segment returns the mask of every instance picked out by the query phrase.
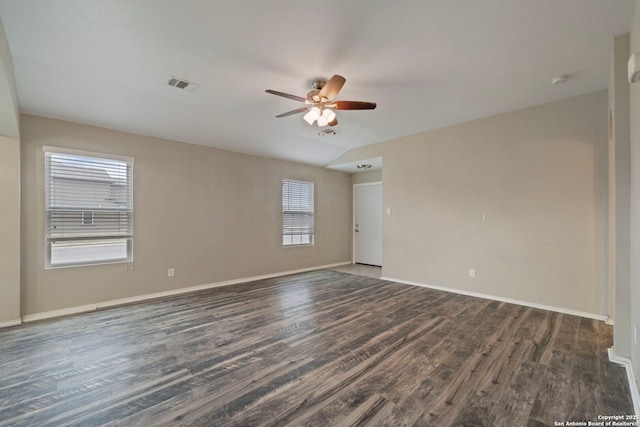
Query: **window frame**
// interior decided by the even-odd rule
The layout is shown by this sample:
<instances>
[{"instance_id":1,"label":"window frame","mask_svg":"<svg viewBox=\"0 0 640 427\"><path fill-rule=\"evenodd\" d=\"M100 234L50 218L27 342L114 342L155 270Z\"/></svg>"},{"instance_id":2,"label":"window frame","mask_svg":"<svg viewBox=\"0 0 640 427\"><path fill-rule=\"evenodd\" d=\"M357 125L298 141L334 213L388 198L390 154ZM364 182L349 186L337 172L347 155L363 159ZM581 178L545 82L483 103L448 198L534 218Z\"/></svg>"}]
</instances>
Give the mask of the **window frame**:
<instances>
[{"instance_id":1,"label":"window frame","mask_svg":"<svg viewBox=\"0 0 640 427\"><path fill-rule=\"evenodd\" d=\"M281 195L282 218L281 243L284 248L289 248L315 246L315 183L312 181L308 181L296 179L290 179L286 178L282 180ZM305 201L306 204L311 206L311 211L297 210L295 211L287 210L285 204L285 187L287 183L303 184L309 186L307 190L311 197ZM289 215L299 213L311 218L310 225L310 232L294 234L294 233L286 233L285 217L288 213ZM286 243L285 240L286 236L308 236L309 241L302 243Z\"/></svg>"},{"instance_id":2,"label":"window frame","mask_svg":"<svg viewBox=\"0 0 640 427\"><path fill-rule=\"evenodd\" d=\"M45 269L52 269L98 265L129 263L133 262L133 248L134 232L133 171L135 159L132 157L57 147L43 146L44 168L44 223ZM98 210L117 218L118 226L121 230L124 223L125 233L117 232L112 235L105 233L99 233L98 219L95 206L88 205L81 205L71 208L52 205L51 200L56 196L53 181L54 171L51 161L57 161L66 156L71 156L84 158L106 164L110 162L126 163L117 166L116 171L125 173L124 183L125 187L124 203L116 202L117 198L105 198L105 204L111 203L120 206ZM52 263L52 246L58 243L67 243L72 247L74 242L81 248L81 243L102 242L107 246L115 244L123 247L126 256L115 258L111 256L107 256L101 259L95 258L66 262L60 262ZM51 235L53 219L56 213L63 215L75 211L79 212L80 216L77 226L85 230L97 229L89 236L56 237ZM85 222L86 213L91 213L91 223ZM109 175L107 169L103 171ZM126 219L122 222L123 215ZM74 202L79 200L75 197ZM108 221L113 221L110 217Z\"/></svg>"}]
</instances>

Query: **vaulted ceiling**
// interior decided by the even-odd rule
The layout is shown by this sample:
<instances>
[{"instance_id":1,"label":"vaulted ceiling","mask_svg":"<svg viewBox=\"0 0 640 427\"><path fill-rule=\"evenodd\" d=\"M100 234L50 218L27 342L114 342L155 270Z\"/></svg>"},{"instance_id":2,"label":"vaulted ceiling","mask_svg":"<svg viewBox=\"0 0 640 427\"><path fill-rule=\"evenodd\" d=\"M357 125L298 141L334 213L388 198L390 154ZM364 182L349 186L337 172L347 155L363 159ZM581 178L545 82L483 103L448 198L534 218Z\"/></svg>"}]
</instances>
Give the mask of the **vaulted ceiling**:
<instances>
[{"instance_id":1,"label":"vaulted ceiling","mask_svg":"<svg viewBox=\"0 0 640 427\"><path fill-rule=\"evenodd\" d=\"M607 88L612 38L628 31L634 0L439 0L419 1L355 0L343 1L313 0L0 0L0 12L13 58L20 107L23 112L180 141L323 166L352 148ZM333 135L319 135L319 127L307 125L300 114L277 119L273 116L303 106L298 102L264 93L267 88L305 97L316 77L327 78L339 73L348 79L337 99L375 101L378 109L367 111L337 111L339 122ZM167 86L168 76L178 76L200 85L194 92ZM553 76L570 76L564 85L549 84Z\"/></svg>"}]
</instances>

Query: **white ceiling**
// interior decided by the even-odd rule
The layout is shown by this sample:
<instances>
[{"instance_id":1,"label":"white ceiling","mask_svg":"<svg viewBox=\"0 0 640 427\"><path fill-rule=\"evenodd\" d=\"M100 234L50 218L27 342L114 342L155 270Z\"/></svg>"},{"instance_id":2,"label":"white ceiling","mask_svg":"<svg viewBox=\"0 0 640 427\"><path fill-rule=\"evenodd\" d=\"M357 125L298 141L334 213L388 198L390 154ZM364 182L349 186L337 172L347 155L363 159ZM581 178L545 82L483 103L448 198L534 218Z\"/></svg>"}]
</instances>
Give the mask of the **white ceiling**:
<instances>
[{"instance_id":1,"label":"white ceiling","mask_svg":"<svg viewBox=\"0 0 640 427\"><path fill-rule=\"evenodd\" d=\"M23 112L263 156L324 166L351 148L607 88L612 38L628 31L635 0L447 0L413 1L362 0L340 1L318 0L0 0L0 14L13 56L20 106ZM278 119L273 116L303 106L295 101L264 93L266 88L304 96L317 76L328 78L337 73L348 79L337 99L378 102L376 111L338 111L337 135L318 136L318 127L306 125L301 114ZM193 94L167 86L165 80L171 74L201 85ZM550 78L564 74L572 76L565 85L551 86Z\"/></svg>"}]
</instances>

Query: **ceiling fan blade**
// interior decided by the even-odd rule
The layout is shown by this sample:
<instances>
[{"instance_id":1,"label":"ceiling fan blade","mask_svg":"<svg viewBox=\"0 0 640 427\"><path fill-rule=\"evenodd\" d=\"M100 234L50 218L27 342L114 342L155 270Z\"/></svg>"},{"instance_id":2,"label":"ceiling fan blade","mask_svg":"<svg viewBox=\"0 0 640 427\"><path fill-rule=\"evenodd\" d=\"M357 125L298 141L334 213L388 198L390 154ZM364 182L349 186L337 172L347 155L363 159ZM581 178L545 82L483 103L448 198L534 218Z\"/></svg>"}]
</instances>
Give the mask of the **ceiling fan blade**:
<instances>
[{"instance_id":1,"label":"ceiling fan blade","mask_svg":"<svg viewBox=\"0 0 640 427\"><path fill-rule=\"evenodd\" d=\"M305 102L306 98L277 91L271 90L265 90L265 92L275 95L283 97L301 102Z\"/></svg>"},{"instance_id":2,"label":"ceiling fan blade","mask_svg":"<svg viewBox=\"0 0 640 427\"><path fill-rule=\"evenodd\" d=\"M338 122L337 118L335 118L330 122L329 121L328 126L335 126L339 123Z\"/></svg>"},{"instance_id":3,"label":"ceiling fan blade","mask_svg":"<svg viewBox=\"0 0 640 427\"><path fill-rule=\"evenodd\" d=\"M275 117L279 118L304 112L309 110L312 107L305 107L301 108L293 110L280 114L276 116Z\"/></svg>"},{"instance_id":4,"label":"ceiling fan blade","mask_svg":"<svg viewBox=\"0 0 640 427\"><path fill-rule=\"evenodd\" d=\"M336 101L327 107L333 108L339 110L362 110L375 109L377 104L372 102L354 101Z\"/></svg>"},{"instance_id":5,"label":"ceiling fan blade","mask_svg":"<svg viewBox=\"0 0 640 427\"><path fill-rule=\"evenodd\" d=\"M345 77L338 75L334 75L322 88L319 93L320 96L325 98L329 100L333 99L338 93L346 81Z\"/></svg>"}]
</instances>

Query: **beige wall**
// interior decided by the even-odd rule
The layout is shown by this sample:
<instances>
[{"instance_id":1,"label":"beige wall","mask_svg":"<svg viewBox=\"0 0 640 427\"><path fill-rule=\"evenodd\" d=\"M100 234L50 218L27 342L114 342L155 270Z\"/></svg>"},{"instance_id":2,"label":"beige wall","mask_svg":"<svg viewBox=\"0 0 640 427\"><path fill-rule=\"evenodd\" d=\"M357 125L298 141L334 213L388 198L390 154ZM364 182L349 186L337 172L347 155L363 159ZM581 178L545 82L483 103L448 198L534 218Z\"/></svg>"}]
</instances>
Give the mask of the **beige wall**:
<instances>
[{"instance_id":1,"label":"beige wall","mask_svg":"<svg viewBox=\"0 0 640 427\"><path fill-rule=\"evenodd\" d=\"M631 311L631 335L635 330L640 334L640 212L640 83L630 84L630 130L631 152L631 272L631 299L630 303ZM640 52L640 5L637 1L631 24L630 52ZM631 339L631 359L636 379L640 379L640 335Z\"/></svg>"},{"instance_id":2,"label":"beige wall","mask_svg":"<svg viewBox=\"0 0 640 427\"><path fill-rule=\"evenodd\" d=\"M1 20L0 22L0 198L0 325L6 325L20 321L20 166L20 148L17 94L11 56Z\"/></svg>"},{"instance_id":3,"label":"beige wall","mask_svg":"<svg viewBox=\"0 0 640 427\"><path fill-rule=\"evenodd\" d=\"M30 314L191 286L349 261L351 256L351 176L345 173L142 136L33 116L23 115L22 120L23 235L22 270L23 314ZM130 264L119 264L44 270L43 145L62 147L134 157L134 271L124 271ZM285 178L315 181L316 213L316 244L310 247L282 248L281 237L281 182ZM175 278L167 278L167 270L175 267Z\"/></svg>"},{"instance_id":4,"label":"beige wall","mask_svg":"<svg viewBox=\"0 0 640 427\"><path fill-rule=\"evenodd\" d=\"M0 101L0 135L7 136L15 138L19 138L19 112L17 92L11 54L1 19L0 20Z\"/></svg>"},{"instance_id":5,"label":"beige wall","mask_svg":"<svg viewBox=\"0 0 640 427\"><path fill-rule=\"evenodd\" d=\"M606 269L607 149L607 92L596 93L508 113L352 150L333 163L341 164L382 155L384 164L383 205L393 209L393 215L383 217L383 276L545 305L605 316L607 309ZM476 268L476 279L468 278L468 268Z\"/></svg>"},{"instance_id":6,"label":"beige wall","mask_svg":"<svg viewBox=\"0 0 640 427\"><path fill-rule=\"evenodd\" d=\"M352 173L352 184L358 184L374 182L382 182L382 169L373 170L364 172Z\"/></svg>"},{"instance_id":7,"label":"beige wall","mask_svg":"<svg viewBox=\"0 0 640 427\"><path fill-rule=\"evenodd\" d=\"M614 350L617 356L630 358L631 335L630 324L631 320L630 291L630 155L629 128L629 86L627 78L627 63L629 56L629 34L614 38L610 73L609 96L609 156L608 160L609 170L609 239L608 243L609 259L608 271L610 317L615 321L614 336Z\"/></svg>"},{"instance_id":8,"label":"beige wall","mask_svg":"<svg viewBox=\"0 0 640 427\"><path fill-rule=\"evenodd\" d=\"M20 309L20 143L19 139L0 136L0 268L0 323L20 321Z\"/></svg>"}]
</instances>

